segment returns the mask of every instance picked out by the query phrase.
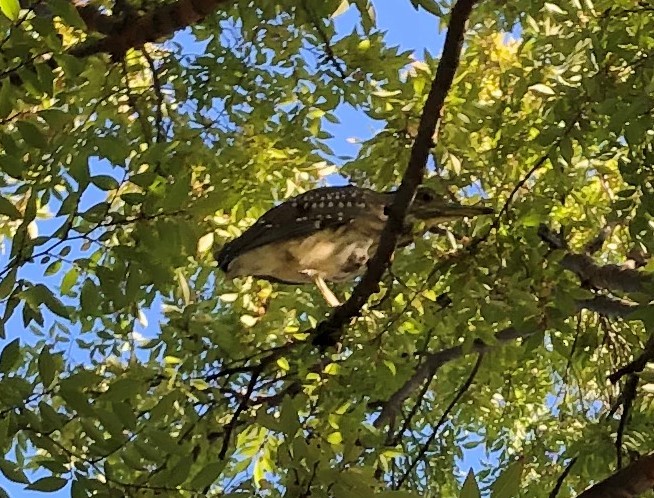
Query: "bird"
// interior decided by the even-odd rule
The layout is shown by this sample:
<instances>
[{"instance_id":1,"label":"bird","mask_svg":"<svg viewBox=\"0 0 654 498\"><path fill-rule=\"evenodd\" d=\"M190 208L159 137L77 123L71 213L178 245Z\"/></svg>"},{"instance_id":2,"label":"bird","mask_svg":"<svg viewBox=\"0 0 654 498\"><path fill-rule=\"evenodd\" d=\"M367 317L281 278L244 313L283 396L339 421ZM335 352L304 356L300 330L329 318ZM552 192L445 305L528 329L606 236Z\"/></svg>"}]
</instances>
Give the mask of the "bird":
<instances>
[{"instance_id":1,"label":"bird","mask_svg":"<svg viewBox=\"0 0 654 498\"><path fill-rule=\"evenodd\" d=\"M340 306L339 301L327 284L353 280L365 272L368 262L375 253L388 216L388 212L397 191L379 192L371 189L348 185L319 187L293 197L270 209L240 236L214 251L215 260L228 279L245 276L251 276L277 283L292 284L315 284L329 305ZM405 219L405 226L400 236L398 246L406 246L413 240L412 227L422 221L426 230L446 221L492 213L492 208L478 205L465 205L446 201L428 186L420 185Z\"/></svg>"}]
</instances>

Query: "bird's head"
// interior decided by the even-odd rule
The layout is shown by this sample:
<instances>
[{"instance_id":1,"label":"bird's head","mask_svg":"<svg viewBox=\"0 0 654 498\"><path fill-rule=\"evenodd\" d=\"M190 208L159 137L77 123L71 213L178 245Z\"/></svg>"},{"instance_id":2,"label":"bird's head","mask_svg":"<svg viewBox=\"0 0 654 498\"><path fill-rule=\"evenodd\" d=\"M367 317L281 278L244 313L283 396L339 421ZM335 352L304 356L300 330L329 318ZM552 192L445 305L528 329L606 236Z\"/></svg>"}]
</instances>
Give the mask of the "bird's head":
<instances>
[{"instance_id":1,"label":"bird's head","mask_svg":"<svg viewBox=\"0 0 654 498\"><path fill-rule=\"evenodd\" d=\"M418 188L411 207L408 216L431 224L467 217L472 217L484 214L493 214L493 209L487 206L475 206L463 205L446 200L429 187L422 185Z\"/></svg>"}]
</instances>

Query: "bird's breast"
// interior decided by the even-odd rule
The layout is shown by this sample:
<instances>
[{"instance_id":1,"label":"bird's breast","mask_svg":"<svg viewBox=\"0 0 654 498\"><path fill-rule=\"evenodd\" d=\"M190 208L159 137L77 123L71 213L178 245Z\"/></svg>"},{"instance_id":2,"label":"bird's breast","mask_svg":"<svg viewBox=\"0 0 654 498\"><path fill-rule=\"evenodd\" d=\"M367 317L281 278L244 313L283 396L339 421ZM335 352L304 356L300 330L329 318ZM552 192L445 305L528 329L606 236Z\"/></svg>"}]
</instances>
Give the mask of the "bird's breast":
<instances>
[{"instance_id":1,"label":"bird's breast","mask_svg":"<svg viewBox=\"0 0 654 498\"><path fill-rule=\"evenodd\" d=\"M292 239L278 242L257 248L239 256L229 265L228 276L251 275L263 278L269 278L289 283L312 283L312 275L320 275L325 281L338 282L350 280L363 273L367 262L376 249L381 229L377 229L370 224L353 222L333 229L320 230L306 237ZM379 225L383 228L383 222Z\"/></svg>"}]
</instances>

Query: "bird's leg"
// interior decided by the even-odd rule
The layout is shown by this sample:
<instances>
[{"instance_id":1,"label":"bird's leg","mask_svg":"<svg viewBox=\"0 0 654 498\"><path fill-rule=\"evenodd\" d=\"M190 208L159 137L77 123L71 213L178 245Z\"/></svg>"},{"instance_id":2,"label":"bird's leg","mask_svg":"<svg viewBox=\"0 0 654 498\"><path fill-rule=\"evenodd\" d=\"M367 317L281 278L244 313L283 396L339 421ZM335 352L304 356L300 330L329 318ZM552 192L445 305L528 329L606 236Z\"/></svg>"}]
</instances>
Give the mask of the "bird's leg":
<instances>
[{"instance_id":1,"label":"bird's leg","mask_svg":"<svg viewBox=\"0 0 654 498\"><path fill-rule=\"evenodd\" d=\"M341 305L339 300L327 285L323 278L319 275L313 275L314 282L321 293L329 305L333 307L337 307Z\"/></svg>"},{"instance_id":2,"label":"bird's leg","mask_svg":"<svg viewBox=\"0 0 654 498\"><path fill-rule=\"evenodd\" d=\"M311 277L314 283L324 298L331 307L337 307L341 305L340 301L327 285L326 283L320 274L312 270L308 270L304 272Z\"/></svg>"}]
</instances>

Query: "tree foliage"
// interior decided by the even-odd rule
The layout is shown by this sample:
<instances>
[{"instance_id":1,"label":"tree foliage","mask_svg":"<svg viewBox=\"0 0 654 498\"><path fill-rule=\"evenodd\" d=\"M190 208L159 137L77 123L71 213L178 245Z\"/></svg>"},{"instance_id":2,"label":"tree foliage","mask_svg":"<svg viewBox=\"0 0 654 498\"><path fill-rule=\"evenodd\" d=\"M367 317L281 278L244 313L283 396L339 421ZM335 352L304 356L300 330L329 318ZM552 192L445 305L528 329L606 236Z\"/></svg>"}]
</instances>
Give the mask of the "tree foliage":
<instances>
[{"instance_id":1,"label":"tree foliage","mask_svg":"<svg viewBox=\"0 0 654 498\"><path fill-rule=\"evenodd\" d=\"M327 181L335 171L357 185L385 189L399 185L409 162L421 117L436 111L424 105L439 63L438 54L415 54L390 46L376 25L375 8L394 9L393 2L326 0L132 2L92 0L84 6L61 0L29 3L0 0L0 231L6 252L0 273L3 348L0 355L0 473L32 490L55 491L70 483L72 496L453 497L572 497L621 468L601 496L635 496L652 487L654 392L654 264L648 255L654 250L654 8L628 0L479 1L470 16L459 67L444 106L425 181L447 196L487 200L498 214L448 225L398 251L378 290L340 334L341 348L317 349L311 339L329 312L314 288L272 284L251 278L226 281L213 262L212 249L239 234L276 202ZM339 157L331 150L327 123L337 123L345 105L381 123L378 133L361 141L356 158ZM419 12L448 26L452 4L444 0L410 0ZM336 33L333 19L348 8L357 11L357 27L351 34ZM489 459L470 474L461 459L484 450ZM348 283L335 289L345 297L353 290Z\"/></svg>"}]
</instances>

